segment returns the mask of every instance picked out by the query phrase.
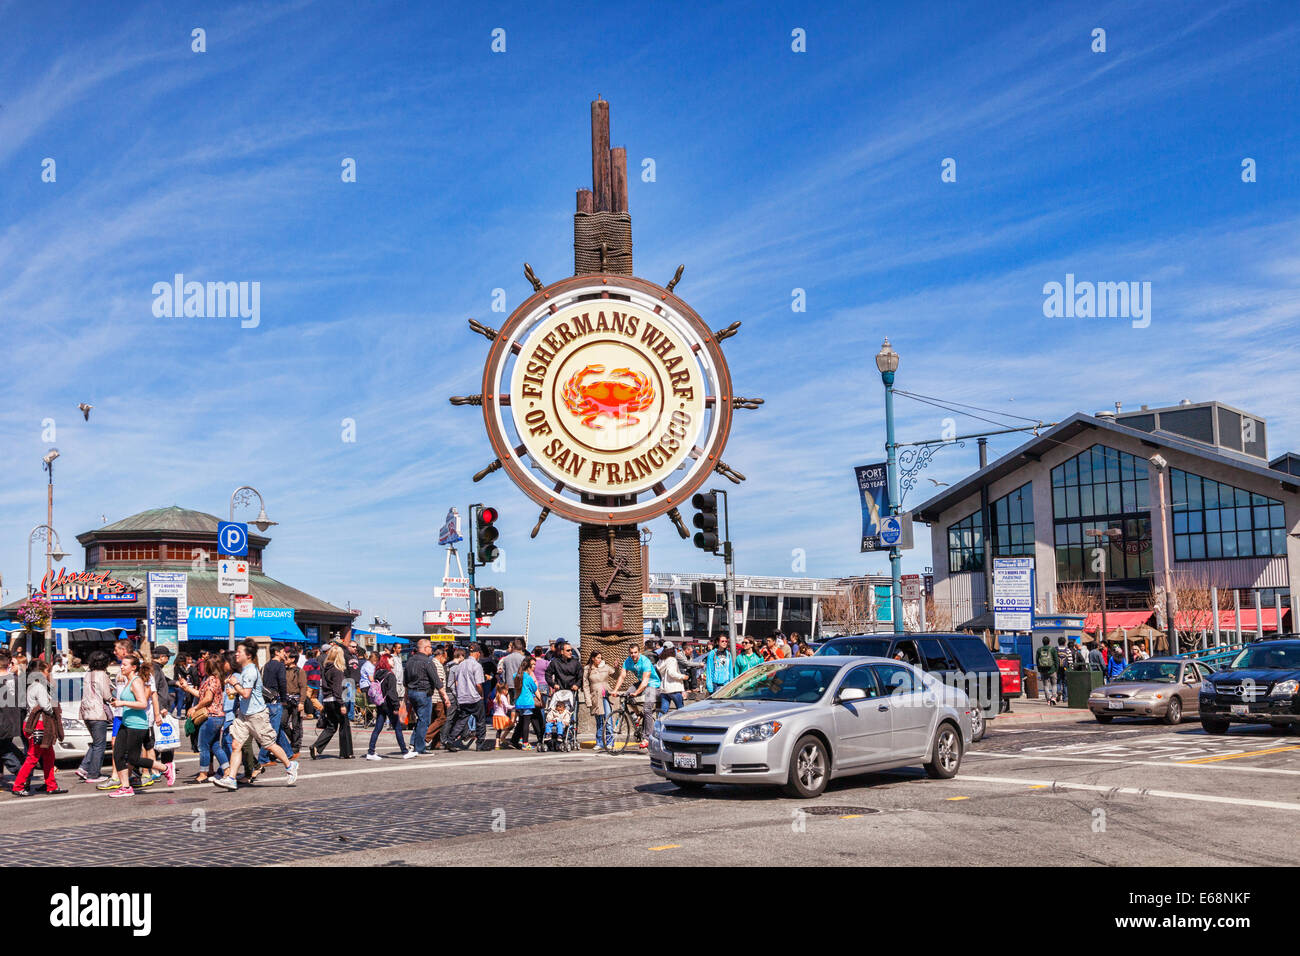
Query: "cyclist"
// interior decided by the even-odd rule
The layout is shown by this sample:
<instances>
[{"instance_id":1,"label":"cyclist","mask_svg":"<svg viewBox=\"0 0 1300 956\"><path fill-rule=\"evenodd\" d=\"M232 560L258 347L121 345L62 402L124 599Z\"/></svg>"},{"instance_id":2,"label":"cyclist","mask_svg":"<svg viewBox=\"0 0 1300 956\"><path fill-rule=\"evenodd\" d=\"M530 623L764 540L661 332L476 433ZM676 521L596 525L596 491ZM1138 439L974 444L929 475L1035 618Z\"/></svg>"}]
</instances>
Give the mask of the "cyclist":
<instances>
[{"instance_id":1,"label":"cyclist","mask_svg":"<svg viewBox=\"0 0 1300 956\"><path fill-rule=\"evenodd\" d=\"M641 727L637 733L640 749L648 749L648 741L644 732L647 720L652 719L657 701L660 684L659 675L649 658L642 654L640 645L633 643L628 645L628 657L623 663L613 692L615 696L621 691L625 678L636 683L635 690L628 691L629 705L639 698L640 706L639 716Z\"/></svg>"}]
</instances>

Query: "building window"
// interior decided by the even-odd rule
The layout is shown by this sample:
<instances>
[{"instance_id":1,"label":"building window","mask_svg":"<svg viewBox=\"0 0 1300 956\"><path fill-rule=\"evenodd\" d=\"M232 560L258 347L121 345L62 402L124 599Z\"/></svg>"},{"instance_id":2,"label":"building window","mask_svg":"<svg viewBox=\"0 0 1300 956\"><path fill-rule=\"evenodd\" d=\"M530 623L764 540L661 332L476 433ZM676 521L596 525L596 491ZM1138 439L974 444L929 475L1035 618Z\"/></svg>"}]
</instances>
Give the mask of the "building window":
<instances>
[{"instance_id":1,"label":"building window","mask_svg":"<svg viewBox=\"0 0 1300 956\"><path fill-rule=\"evenodd\" d=\"M948 527L949 566L950 573L982 570L984 563L983 525L980 512L978 511Z\"/></svg>"},{"instance_id":2,"label":"building window","mask_svg":"<svg viewBox=\"0 0 1300 956\"><path fill-rule=\"evenodd\" d=\"M1035 539L1032 491L1032 483L1027 483L989 505L992 518L992 552L994 556L1033 556Z\"/></svg>"},{"instance_id":3,"label":"building window","mask_svg":"<svg viewBox=\"0 0 1300 956\"><path fill-rule=\"evenodd\" d=\"M1147 465L1131 454L1098 444L1052 469L1053 511L1058 582L1097 580L1103 565L1109 579L1138 579L1150 575L1152 570L1152 542ZM1085 533L1090 530L1106 531L1114 527L1122 534L1103 545ZM1104 563L1098 561L1096 551L1100 546Z\"/></svg>"},{"instance_id":4,"label":"building window","mask_svg":"<svg viewBox=\"0 0 1300 956\"><path fill-rule=\"evenodd\" d=\"M103 550L103 560L107 562L158 561L159 549L158 545L124 544L122 545L104 545Z\"/></svg>"},{"instance_id":5,"label":"building window","mask_svg":"<svg viewBox=\"0 0 1300 956\"><path fill-rule=\"evenodd\" d=\"M1175 559L1180 561L1285 555L1287 541L1283 506L1280 501L1176 469L1170 469Z\"/></svg>"}]
</instances>

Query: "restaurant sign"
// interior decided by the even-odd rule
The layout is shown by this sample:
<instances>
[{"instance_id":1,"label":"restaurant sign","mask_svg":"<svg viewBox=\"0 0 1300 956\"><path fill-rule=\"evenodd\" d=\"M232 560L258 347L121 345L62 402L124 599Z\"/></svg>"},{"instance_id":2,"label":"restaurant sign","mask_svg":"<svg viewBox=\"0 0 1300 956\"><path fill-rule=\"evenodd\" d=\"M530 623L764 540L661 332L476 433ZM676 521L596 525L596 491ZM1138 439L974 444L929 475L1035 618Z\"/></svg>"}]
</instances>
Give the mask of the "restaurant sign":
<instances>
[{"instance_id":1,"label":"restaurant sign","mask_svg":"<svg viewBox=\"0 0 1300 956\"><path fill-rule=\"evenodd\" d=\"M111 577L105 572L92 572L68 573L66 569L59 569L57 576L52 570L43 577L40 584L40 593L54 603L135 603L139 597L138 589Z\"/></svg>"}]
</instances>

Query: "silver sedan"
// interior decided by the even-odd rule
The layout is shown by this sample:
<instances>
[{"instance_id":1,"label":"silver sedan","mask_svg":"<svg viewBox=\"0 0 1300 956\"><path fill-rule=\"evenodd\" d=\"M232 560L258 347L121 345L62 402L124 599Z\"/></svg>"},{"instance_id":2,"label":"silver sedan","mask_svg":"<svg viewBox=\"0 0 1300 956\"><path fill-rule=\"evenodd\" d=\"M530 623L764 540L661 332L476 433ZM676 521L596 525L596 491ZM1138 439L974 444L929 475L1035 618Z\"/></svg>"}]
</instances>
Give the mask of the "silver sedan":
<instances>
[{"instance_id":1,"label":"silver sedan","mask_svg":"<svg viewBox=\"0 0 1300 956\"><path fill-rule=\"evenodd\" d=\"M955 777L971 737L971 703L962 692L901 661L870 657L823 657L773 661L752 668L705 699L657 719L650 735L649 752L653 772L688 790L710 783L782 785L790 795L802 798L818 797L833 778L922 763L931 778Z\"/></svg>"}]
</instances>

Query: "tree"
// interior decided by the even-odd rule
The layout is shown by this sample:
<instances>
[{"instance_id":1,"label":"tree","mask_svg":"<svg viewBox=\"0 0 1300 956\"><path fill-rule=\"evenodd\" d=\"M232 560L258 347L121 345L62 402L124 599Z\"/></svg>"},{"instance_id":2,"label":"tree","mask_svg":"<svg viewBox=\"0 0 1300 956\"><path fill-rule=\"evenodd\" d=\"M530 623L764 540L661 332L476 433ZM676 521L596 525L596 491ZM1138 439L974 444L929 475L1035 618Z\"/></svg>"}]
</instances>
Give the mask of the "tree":
<instances>
[{"instance_id":1,"label":"tree","mask_svg":"<svg viewBox=\"0 0 1300 956\"><path fill-rule=\"evenodd\" d=\"M1212 581L1204 570L1175 570L1172 577L1172 593L1175 618L1174 631L1178 639L1178 651L1195 649L1199 631L1212 631L1217 612L1232 608L1231 591L1224 588L1218 592L1217 609L1213 600ZM1169 632L1166 617L1164 588L1153 581L1149 601L1160 628Z\"/></svg>"},{"instance_id":2,"label":"tree","mask_svg":"<svg viewBox=\"0 0 1300 956\"><path fill-rule=\"evenodd\" d=\"M823 599L820 604L820 618L824 630L835 634L856 633L873 630L876 618L871 605L871 595L870 584L852 584L844 591Z\"/></svg>"}]
</instances>

